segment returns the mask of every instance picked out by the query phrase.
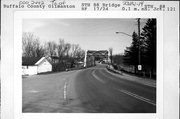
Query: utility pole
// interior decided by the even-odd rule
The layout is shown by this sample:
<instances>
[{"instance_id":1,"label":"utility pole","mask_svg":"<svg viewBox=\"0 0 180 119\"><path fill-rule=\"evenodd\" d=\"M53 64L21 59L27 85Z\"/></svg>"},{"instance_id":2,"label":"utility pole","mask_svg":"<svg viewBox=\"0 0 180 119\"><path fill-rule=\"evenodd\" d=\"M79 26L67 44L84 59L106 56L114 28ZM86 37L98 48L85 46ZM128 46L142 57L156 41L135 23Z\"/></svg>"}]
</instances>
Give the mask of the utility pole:
<instances>
[{"instance_id":1,"label":"utility pole","mask_svg":"<svg viewBox=\"0 0 180 119\"><path fill-rule=\"evenodd\" d=\"M140 44L141 46L140 41L140 19L139 17L137 21L138 23L138 39L139 45L138 49L139 47L138 58L138 62L139 60L138 65L138 70L142 70L141 59L141 53L140 49L141 51Z\"/></svg>"},{"instance_id":2,"label":"utility pole","mask_svg":"<svg viewBox=\"0 0 180 119\"><path fill-rule=\"evenodd\" d=\"M141 71L142 70L141 57L141 48L140 35L140 18L137 19L138 25L138 70ZM132 37L132 36L126 33L122 32L116 32L116 34L120 33L128 36Z\"/></svg>"}]
</instances>

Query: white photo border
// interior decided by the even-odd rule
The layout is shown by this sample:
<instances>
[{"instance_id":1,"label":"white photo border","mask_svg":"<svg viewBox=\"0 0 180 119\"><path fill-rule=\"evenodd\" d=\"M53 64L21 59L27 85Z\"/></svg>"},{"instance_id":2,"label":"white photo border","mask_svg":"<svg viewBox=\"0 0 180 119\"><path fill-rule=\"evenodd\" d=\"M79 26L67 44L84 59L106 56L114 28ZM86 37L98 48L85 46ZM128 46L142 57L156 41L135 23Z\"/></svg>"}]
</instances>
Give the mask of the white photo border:
<instances>
[{"instance_id":1,"label":"white photo border","mask_svg":"<svg viewBox=\"0 0 180 119\"><path fill-rule=\"evenodd\" d=\"M163 119L163 84L164 86L163 79L163 13L161 12L145 12L137 11L139 12L131 11L126 12L118 11L97 12L91 11L84 12L82 11L17 11L14 15L14 70L14 83L14 119L102 119L100 118L107 119ZM102 113L48 113L22 113L22 77L21 75L22 71L21 67L22 61L21 63L22 57L22 25L23 19L38 19L40 18L44 19L49 18L47 19L54 18L60 18L58 19L65 18L69 19L78 18L108 18L156 18L157 22L157 72L156 93L156 113Z\"/></svg>"}]
</instances>

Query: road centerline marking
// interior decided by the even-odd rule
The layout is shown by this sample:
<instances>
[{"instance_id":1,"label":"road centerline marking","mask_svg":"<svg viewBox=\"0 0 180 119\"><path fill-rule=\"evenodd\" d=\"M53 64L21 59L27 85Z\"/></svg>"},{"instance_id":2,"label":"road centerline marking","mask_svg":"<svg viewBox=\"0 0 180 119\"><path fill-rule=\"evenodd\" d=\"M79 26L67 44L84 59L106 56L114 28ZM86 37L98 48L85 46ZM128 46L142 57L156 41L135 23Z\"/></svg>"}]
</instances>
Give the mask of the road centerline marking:
<instances>
[{"instance_id":1,"label":"road centerline marking","mask_svg":"<svg viewBox=\"0 0 180 119\"><path fill-rule=\"evenodd\" d=\"M105 74L103 74L105 73L101 71L103 70L100 71L102 75L103 75L107 78L113 80L115 79L111 77L110 77Z\"/></svg>"},{"instance_id":2,"label":"road centerline marking","mask_svg":"<svg viewBox=\"0 0 180 119\"><path fill-rule=\"evenodd\" d=\"M67 82L65 82L63 90L64 95L63 96L64 100L68 99L67 98Z\"/></svg>"},{"instance_id":3,"label":"road centerline marking","mask_svg":"<svg viewBox=\"0 0 180 119\"><path fill-rule=\"evenodd\" d=\"M40 91L35 90L31 90L26 92L33 93L39 93Z\"/></svg>"},{"instance_id":4,"label":"road centerline marking","mask_svg":"<svg viewBox=\"0 0 180 119\"><path fill-rule=\"evenodd\" d=\"M94 77L95 78L99 81L103 83L105 83L105 81L101 79L95 74L95 70L93 70L92 74Z\"/></svg>"},{"instance_id":5,"label":"road centerline marking","mask_svg":"<svg viewBox=\"0 0 180 119\"><path fill-rule=\"evenodd\" d=\"M156 106L156 103L152 101L151 100L146 98L133 93L126 90L120 89L116 89L119 91L130 96L142 101L143 101L150 104L154 106Z\"/></svg>"}]
</instances>

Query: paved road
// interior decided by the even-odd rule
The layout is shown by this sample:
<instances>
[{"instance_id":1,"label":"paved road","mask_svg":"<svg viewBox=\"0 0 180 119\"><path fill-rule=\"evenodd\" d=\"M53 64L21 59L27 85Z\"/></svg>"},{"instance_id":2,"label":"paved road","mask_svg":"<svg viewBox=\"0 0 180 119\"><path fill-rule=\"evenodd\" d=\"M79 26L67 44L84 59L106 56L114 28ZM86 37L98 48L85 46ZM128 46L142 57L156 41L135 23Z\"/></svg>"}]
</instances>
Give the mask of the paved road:
<instances>
[{"instance_id":1,"label":"paved road","mask_svg":"<svg viewBox=\"0 0 180 119\"><path fill-rule=\"evenodd\" d=\"M128 80L122 78L123 76L119 77L106 70L105 65L98 65L98 66L77 71L73 71L43 75L33 76L23 79L23 112L64 112L69 113L73 112L77 113L81 112L92 113L156 113L156 88L152 87L136 82Z\"/></svg>"}]
</instances>

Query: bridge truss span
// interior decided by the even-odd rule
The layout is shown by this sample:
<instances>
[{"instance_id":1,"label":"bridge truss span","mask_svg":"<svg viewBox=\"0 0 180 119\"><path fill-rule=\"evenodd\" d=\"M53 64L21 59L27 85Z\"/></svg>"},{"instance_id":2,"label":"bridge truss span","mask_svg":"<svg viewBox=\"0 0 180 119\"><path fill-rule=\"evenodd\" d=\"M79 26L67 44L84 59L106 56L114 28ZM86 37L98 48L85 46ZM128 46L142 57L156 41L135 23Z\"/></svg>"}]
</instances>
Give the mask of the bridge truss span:
<instances>
[{"instance_id":1,"label":"bridge truss span","mask_svg":"<svg viewBox=\"0 0 180 119\"><path fill-rule=\"evenodd\" d=\"M109 54L108 50L97 50L99 51L93 50L88 50L85 52L84 63L84 67L88 67L95 66L96 65L96 61L101 62L107 63L110 62Z\"/></svg>"}]
</instances>

